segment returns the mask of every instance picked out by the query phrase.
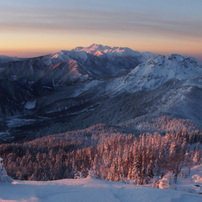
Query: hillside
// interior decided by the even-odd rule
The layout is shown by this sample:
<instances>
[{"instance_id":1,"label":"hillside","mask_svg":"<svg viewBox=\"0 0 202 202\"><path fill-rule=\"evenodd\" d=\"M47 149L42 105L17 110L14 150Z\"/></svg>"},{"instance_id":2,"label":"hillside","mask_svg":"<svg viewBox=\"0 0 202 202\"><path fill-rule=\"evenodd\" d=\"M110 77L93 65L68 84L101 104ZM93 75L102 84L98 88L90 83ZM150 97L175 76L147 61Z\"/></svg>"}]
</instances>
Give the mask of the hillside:
<instances>
[{"instance_id":1,"label":"hillside","mask_svg":"<svg viewBox=\"0 0 202 202\"><path fill-rule=\"evenodd\" d=\"M141 53L128 48L114 47L93 44L88 47L78 47L70 51L62 51L39 57L7 62L1 66L0 77L0 112L1 116L0 135L0 141L10 141L14 140L32 138L34 133L41 131L47 134L64 132L70 130L84 129L93 125L103 123L119 126L127 127L142 132L148 131L151 132L155 130L155 123L160 121L162 124L157 125L158 131L164 131L181 130L186 127L190 131L202 128L202 119L200 115L202 111L202 64L193 58L176 54L165 56L149 53ZM146 124L143 128L141 122ZM57 131L55 125L58 125ZM47 126L50 126L46 132Z\"/></svg>"}]
</instances>

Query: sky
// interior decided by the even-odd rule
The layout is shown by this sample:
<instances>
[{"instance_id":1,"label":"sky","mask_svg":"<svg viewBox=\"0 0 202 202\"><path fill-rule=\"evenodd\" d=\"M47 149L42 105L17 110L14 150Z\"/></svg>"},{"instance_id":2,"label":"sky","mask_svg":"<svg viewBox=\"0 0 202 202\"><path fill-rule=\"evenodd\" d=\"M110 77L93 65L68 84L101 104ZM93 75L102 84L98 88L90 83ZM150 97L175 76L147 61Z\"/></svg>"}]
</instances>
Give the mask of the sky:
<instances>
[{"instance_id":1,"label":"sky","mask_svg":"<svg viewBox=\"0 0 202 202\"><path fill-rule=\"evenodd\" d=\"M146 51L164 54L178 53L185 55L193 56L202 61L202 0L120 0L103 0L101 1L91 0L0 0L0 55L6 55L22 57L28 57L41 55L62 50L70 50L78 46L88 46L94 43L105 45L127 47L141 52Z\"/></svg>"}]
</instances>

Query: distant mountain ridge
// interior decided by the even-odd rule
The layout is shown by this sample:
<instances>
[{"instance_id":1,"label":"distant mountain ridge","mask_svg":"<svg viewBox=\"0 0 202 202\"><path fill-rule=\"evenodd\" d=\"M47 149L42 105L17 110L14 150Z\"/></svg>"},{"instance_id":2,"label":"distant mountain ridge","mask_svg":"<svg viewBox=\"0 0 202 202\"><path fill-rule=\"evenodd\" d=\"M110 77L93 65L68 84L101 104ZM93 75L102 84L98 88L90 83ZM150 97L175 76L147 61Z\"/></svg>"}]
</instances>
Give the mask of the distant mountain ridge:
<instances>
[{"instance_id":1,"label":"distant mountain ridge","mask_svg":"<svg viewBox=\"0 0 202 202\"><path fill-rule=\"evenodd\" d=\"M105 46L96 44L86 47L78 47L70 51L63 50L58 52L39 57L23 59L11 58L0 66L0 113L6 123L6 127L2 126L2 131L11 131L16 128L15 121L11 122L13 117L19 116L25 120L28 115L32 125L36 123L42 128L48 123L56 123L60 124L67 123L65 127L62 125L63 130L80 129L96 124L103 123L128 127L143 131L155 128L150 121L154 122L162 117L168 117L168 119L162 118L163 121L168 120L173 123L177 120L181 120L183 128L188 124L190 128L202 128L202 119L200 115L202 112L202 64L193 58L176 54L166 56L149 53L142 53L126 48ZM147 125L145 128L141 126L140 121ZM178 130L180 121L176 121L178 126ZM166 127L172 129L171 124ZM160 125L157 130L161 130Z\"/></svg>"},{"instance_id":2,"label":"distant mountain ridge","mask_svg":"<svg viewBox=\"0 0 202 202\"><path fill-rule=\"evenodd\" d=\"M17 57L11 57L3 55L0 55L0 68L1 66L1 65L5 64L9 62L15 61L19 61L21 59Z\"/></svg>"}]
</instances>

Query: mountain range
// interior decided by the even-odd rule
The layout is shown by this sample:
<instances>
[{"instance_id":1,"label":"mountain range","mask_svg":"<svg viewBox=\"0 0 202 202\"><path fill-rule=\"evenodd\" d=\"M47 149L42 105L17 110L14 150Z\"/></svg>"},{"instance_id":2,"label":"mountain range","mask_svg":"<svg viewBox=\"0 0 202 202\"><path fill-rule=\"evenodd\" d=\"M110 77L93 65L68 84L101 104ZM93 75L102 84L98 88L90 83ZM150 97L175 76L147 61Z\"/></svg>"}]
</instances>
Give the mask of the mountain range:
<instances>
[{"instance_id":1,"label":"mountain range","mask_svg":"<svg viewBox=\"0 0 202 202\"><path fill-rule=\"evenodd\" d=\"M1 120L0 131L0 141L12 141L18 139L24 139L71 130L83 129L93 125L103 123L137 132L182 130L184 128L190 130L202 129L202 63L191 57L174 54L166 56L145 52L141 53L128 48L112 47L94 44L88 47L78 47L70 51L63 50L59 52L33 58L18 58L14 57L0 56L0 114Z\"/></svg>"}]
</instances>

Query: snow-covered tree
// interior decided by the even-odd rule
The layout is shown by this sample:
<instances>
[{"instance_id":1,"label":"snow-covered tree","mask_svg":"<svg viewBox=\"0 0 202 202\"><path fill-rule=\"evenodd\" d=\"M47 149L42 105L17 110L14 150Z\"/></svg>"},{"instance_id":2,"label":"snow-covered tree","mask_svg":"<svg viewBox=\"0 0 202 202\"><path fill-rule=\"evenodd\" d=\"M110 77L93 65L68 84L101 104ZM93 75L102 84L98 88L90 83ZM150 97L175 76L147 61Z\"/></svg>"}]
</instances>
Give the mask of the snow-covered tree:
<instances>
[{"instance_id":1,"label":"snow-covered tree","mask_svg":"<svg viewBox=\"0 0 202 202\"><path fill-rule=\"evenodd\" d=\"M0 158L0 183L3 182L11 182L12 181L10 177L7 176L7 173L3 165L3 158Z\"/></svg>"},{"instance_id":2,"label":"snow-covered tree","mask_svg":"<svg viewBox=\"0 0 202 202\"><path fill-rule=\"evenodd\" d=\"M200 164L201 156L200 155L200 151L198 151L200 150L196 151L193 158L193 162L197 165L198 164Z\"/></svg>"},{"instance_id":3,"label":"snow-covered tree","mask_svg":"<svg viewBox=\"0 0 202 202\"><path fill-rule=\"evenodd\" d=\"M163 137L159 133L139 135L116 133L112 131L92 130L92 131L86 130L80 132L66 133L59 135L41 138L21 144L21 143L0 144L0 155L4 160L4 164L10 176L15 179L22 180L52 180L66 178L78 178L92 176L92 171L95 172L95 176L102 179L116 181L129 181L140 184L150 183L153 179L158 183L154 186L159 186L159 179L162 179L170 171L175 182L180 174L182 166L191 169L192 165L199 164L202 162L202 154L201 150L202 134L189 133L167 133Z\"/></svg>"}]
</instances>

